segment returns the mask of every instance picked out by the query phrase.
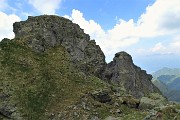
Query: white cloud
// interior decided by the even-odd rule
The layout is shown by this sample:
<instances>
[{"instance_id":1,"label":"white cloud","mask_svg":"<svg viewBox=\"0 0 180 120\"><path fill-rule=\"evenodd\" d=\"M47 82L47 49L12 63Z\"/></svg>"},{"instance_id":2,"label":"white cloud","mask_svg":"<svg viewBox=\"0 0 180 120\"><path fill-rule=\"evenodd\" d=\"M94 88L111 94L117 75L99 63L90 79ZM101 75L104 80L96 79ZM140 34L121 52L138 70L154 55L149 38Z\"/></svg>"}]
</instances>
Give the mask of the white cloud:
<instances>
[{"instance_id":1,"label":"white cloud","mask_svg":"<svg viewBox=\"0 0 180 120\"><path fill-rule=\"evenodd\" d=\"M161 35L170 34L174 33L179 32L180 28L180 6L180 1L178 0L171 0L173 1L165 0L156 0L154 4L152 6L148 6L145 13L141 15L137 23L138 27L137 27L139 32L139 36L142 37L152 37Z\"/></svg>"},{"instance_id":2,"label":"white cloud","mask_svg":"<svg viewBox=\"0 0 180 120\"><path fill-rule=\"evenodd\" d=\"M69 16L68 15L64 15L63 17L68 19L71 20L73 19Z\"/></svg>"},{"instance_id":3,"label":"white cloud","mask_svg":"<svg viewBox=\"0 0 180 120\"><path fill-rule=\"evenodd\" d=\"M133 18L127 21L120 19L118 23L111 29L106 31L102 29L102 27L97 23L93 20L87 20L83 17L83 13L77 10L72 10L72 12L71 16L64 16L69 19L70 19L75 23L79 24L82 29L91 36L92 39L96 39L97 44L99 44L106 55L113 54L118 51L126 49L131 46L137 43L142 39L149 38L151 38L151 40L156 37L160 37L165 35L168 36L173 36L169 38L172 39L174 38L176 34L180 34L180 4L179 0L171 0L173 1L165 0L156 0L152 5L147 7L145 12L140 16L137 22L134 22ZM173 43L168 43L172 45L166 45L167 47L163 46L163 42L159 43L153 42L157 44L153 47L148 49L149 52L156 53L165 53L168 48L172 49L171 50L175 49L174 44L179 45L179 42Z\"/></svg>"},{"instance_id":4,"label":"white cloud","mask_svg":"<svg viewBox=\"0 0 180 120\"><path fill-rule=\"evenodd\" d=\"M139 40L138 36L137 38L135 34L136 33L135 29L134 25L135 26L133 19L132 19L127 22L123 20L120 20L119 23L118 23L111 29L107 31L107 38L105 39L107 39L106 43L107 41L107 46L105 46L109 49L108 52L110 54L111 54L115 52L118 52L121 48L121 50L134 44L138 42Z\"/></svg>"},{"instance_id":5,"label":"white cloud","mask_svg":"<svg viewBox=\"0 0 180 120\"><path fill-rule=\"evenodd\" d=\"M55 14L55 12L60 6L60 4L62 0L29 0L29 4L33 5L34 8L38 10L41 14Z\"/></svg>"},{"instance_id":6,"label":"white cloud","mask_svg":"<svg viewBox=\"0 0 180 120\"><path fill-rule=\"evenodd\" d=\"M69 19L73 21L73 22L77 24L83 29L85 30L83 31L91 36L91 39L95 39L98 44L101 45L102 50L103 49L105 48L106 38L107 38L106 35L105 31L102 29L100 25L93 20L88 20L90 21L86 20L83 16L83 13L82 13L78 10L73 9L72 12L71 16L65 15L64 17ZM103 44L105 45L102 45Z\"/></svg>"},{"instance_id":7,"label":"white cloud","mask_svg":"<svg viewBox=\"0 0 180 120\"><path fill-rule=\"evenodd\" d=\"M150 49L150 51L155 52L164 52L167 48L160 42L158 43L154 46L154 47Z\"/></svg>"},{"instance_id":8,"label":"white cloud","mask_svg":"<svg viewBox=\"0 0 180 120\"><path fill-rule=\"evenodd\" d=\"M84 18L82 13L80 11L76 10L75 11L73 8L71 17L73 22L79 24L81 28L83 28L85 32L86 33L90 34L92 38L97 38L102 36L106 34L104 32L103 30L99 24L97 24L94 20L90 20L88 21L84 19L86 18Z\"/></svg>"},{"instance_id":9,"label":"white cloud","mask_svg":"<svg viewBox=\"0 0 180 120\"><path fill-rule=\"evenodd\" d=\"M163 41L156 44L150 48L140 48L136 50L139 55L172 55L172 54L176 55L180 55L180 35L177 35L168 42L163 42Z\"/></svg>"},{"instance_id":10,"label":"white cloud","mask_svg":"<svg viewBox=\"0 0 180 120\"><path fill-rule=\"evenodd\" d=\"M103 30L101 26L93 20L87 20L83 17L83 13L80 12L80 11L73 9L72 12L71 16L66 15L63 17L65 17L73 21L74 23L79 24L82 29L84 29L84 32L90 35L91 37L91 39L95 39L98 45L99 44L106 55L107 54L111 54L118 51L120 48L124 48L129 46L138 42L138 38L134 36L134 32L133 34L134 28L134 24L133 20L130 20L127 22L123 20L120 20L120 22L114 26L114 28L107 31Z\"/></svg>"},{"instance_id":11,"label":"white cloud","mask_svg":"<svg viewBox=\"0 0 180 120\"><path fill-rule=\"evenodd\" d=\"M12 39L14 37L13 28L13 23L17 21L20 21L20 18L14 14L12 14L8 15L0 11L0 19L1 17L0 22L0 40L2 40L4 38L8 38Z\"/></svg>"}]
</instances>

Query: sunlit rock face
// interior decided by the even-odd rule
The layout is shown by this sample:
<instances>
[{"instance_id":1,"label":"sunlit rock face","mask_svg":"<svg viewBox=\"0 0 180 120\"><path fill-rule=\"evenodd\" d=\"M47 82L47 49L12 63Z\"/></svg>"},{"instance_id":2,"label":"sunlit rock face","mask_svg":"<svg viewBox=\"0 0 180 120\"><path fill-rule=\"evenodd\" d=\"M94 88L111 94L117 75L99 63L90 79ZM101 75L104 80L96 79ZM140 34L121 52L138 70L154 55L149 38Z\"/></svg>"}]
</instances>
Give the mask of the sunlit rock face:
<instances>
[{"instance_id":1,"label":"sunlit rock face","mask_svg":"<svg viewBox=\"0 0 180 120\"><path fill-rule=\"evenodd\" d=\"M113 61L108 64L103 75L103 79L111 83L117 84L121 86L129 93L138 98L139 98L148 94L152 92L159 92L159 90L153 85L151 81L153 75L147 74L145 70L141 70L141 68L135 65L134 64L132 58L128 53L124 52L118 52L120 53L116 53L114 58Z\"/></svg>"},{"instance_id":2,"label":"sunlit rock face","mask_svg":"<svg viewBox=\"0 0 180 120\"><path fill-rule=\"evenodd\" d=\"M36 51L38 52L42 52L49 48L54 47L60 45L64 46L69 53L72 57L72 62L81 69L85 72L89 72L99 77L100 77L104 67L106 65L105 58L104 54L101 49L96 43L94 40L90 40L90 36L89 35L84 33L84 30L79 27L80 26L67 19L62 17L51 15L41 15L43 16L32 17L28 17L28 20L14 23L13 27L14 27L15 38L18 38L27 37L26 43Z\"/></svg>"}]
</instances>

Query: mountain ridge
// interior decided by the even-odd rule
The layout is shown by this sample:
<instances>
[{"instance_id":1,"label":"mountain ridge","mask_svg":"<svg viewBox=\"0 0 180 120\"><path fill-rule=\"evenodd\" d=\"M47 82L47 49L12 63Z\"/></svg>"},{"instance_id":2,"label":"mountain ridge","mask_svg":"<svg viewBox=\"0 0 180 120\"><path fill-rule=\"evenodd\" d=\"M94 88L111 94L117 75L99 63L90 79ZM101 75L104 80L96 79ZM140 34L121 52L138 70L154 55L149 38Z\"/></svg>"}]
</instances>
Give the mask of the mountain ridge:
<instances>
[{"instance_id":1,"label":"mountain ridge","mask_svg":"<svg viewBox=\"0 0 180 120\"><path fill-rule=\"evenodd\" d=\"M153 74L154 79L155 79L165 85L168 90L164 91L162 87L162 85L158 85L157 82L153 82L162 92L169 100L174 101L180 102L179 93L180 95L180 69L178 68L169 68L165 67L167 68L163 68L159 70Z\"/></svg>"},{"instance_id":2,"label":"mountain ridge","mask_svg":"<svg viewBox=\"0 0 180 120\"><path fill-rule=\"evenodd\" d=\"M171 112L165 113L166 108L176 110L177 112L178 106L172 104L172 109L168 106L161 108L160 107L168 103L167 99L163 97L161 93L151 82L152 76L146 73L145 71L133 64L132 58L128 53L124 52L116 53L113 61L107 64L105 61L105 56L101 49L94 40L90 40L89 35L85 34L81 28L76 24L69 20L58 16L50 15L43 15L34 17L30 16L26 21L17 22L13 24L15 36L13 40L3 39L0 43L0 118L6 120L6 119L31 120L43 120L78 119L105 119L111 117L122 119L133 119L133 117L140 119L146 118L150 114L147 109L151 109L158 108L151 117L156 117L157 112L161 110L164 118L167 118L167 113L171 118L178 117L178 112L173 113Z\"/></svg>"},{"instance_id":3,"label":"mountain ridge","mask_svg":"<svg viewBox=\"0 0 180 120\"><path fill-rule=\"evenodd\" d=\"M165 67L157 71L152 73L152 75L156 78L161 75L175 75L180 74L180 69L178 68L171 68Z\"/></svg>"},{"instance_id":4,"label":"mountain ridge","mask_svg":"<svg viewBox=\"0 0 180 120\"><path fill-rule=\"evenodd\" d=\"M15 38L21 37L25 37L31 35L31 39L25 41L27 45L31 47L34 50L40 52L46 51L46 49L50 49L55 46L62 45L72 57L72 61L74 65L75 65L79 68L84 72L91 73L96 76L103 79L107 79L104 70L108 71L109 67L111 63L107 64L105 60L105 56L98 44L97 46L95 40L90 40L90 36L84 33L82 29L78 25L73 23L69 20L61 17L55 16L50 16L44 15L42 16L32 17L28 17L28 20L23 22L17 22L13 24L15 36ZM135 66L131 56L125 52L120 52L115 54L115 56L113 60L115 64L117 60L117 65L112 65L117 69L110 74L115 75L119 69L120 77L116 76L112 77L118 79L114 80L110 78L110 82L118 81L123 82L123 79L127 79L124 81L130 81L129 83L124 83L125 89L134 89L130 93L137 97L142 97L144 93L139 91L146 91L146 93L150 93L150 91L159 92L151 82L152 76L148 74L143 70L139 67ZM134 77L129 77L129 74L134 74ZM147 84L144 83L149 83L145 88L142 87ZM130 79L136 79L134 82ZM120 71L127 71L124 73ZM142 79L141 76L145 76ZM109 69L114 69L113 67ZM137 74L135 73L140 72ZM138 89L142 88L144 89Z\"/></svg>"}]
</instances>

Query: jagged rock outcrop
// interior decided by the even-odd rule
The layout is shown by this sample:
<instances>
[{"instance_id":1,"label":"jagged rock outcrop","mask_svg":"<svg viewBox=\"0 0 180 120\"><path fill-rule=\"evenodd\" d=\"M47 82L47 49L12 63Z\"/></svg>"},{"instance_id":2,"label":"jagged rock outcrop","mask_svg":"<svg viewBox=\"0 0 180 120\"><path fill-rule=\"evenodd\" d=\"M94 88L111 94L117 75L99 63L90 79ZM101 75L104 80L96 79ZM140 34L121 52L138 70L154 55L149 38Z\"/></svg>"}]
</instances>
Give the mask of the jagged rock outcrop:
<instances>
[{"instance_id":1,"label":"jagged rock outcrop","mask_svg":"<svg viewBox=\"0 0 180 120\"><path fill-rule=\"evenodd\" d=\"M140 119L144 118L147 113L148 106L157 107L162 103L161 99L158 99L159 95L148 96L148 93L155 92L160 92L151 84L151 75L149 75L138 67L134 65L131 56L124 52L116 53L114 60L107 65L106 63L104 54L94 40L90 40L89 35L85 34L81 28L67 19L61 17L44 15L36 17L30 17L25 21L15 23L14 26L15 38L11 40L7 39L3 39L0 43L0 119L7 120L7 119L20 120L69 120L80 119L84 120L105 119ZM161 113L165 118L171 119L175 117L179 118L175 112L171 117L170 112ZM160 97L164 98L161 94ZM143 108L142 110L138 108Z\"/></svg>"},{"instance_id":2,"label":"jagged rock outcrop","mask_svg":"<svg viewBox=\"0 0 180 120\"><path fill-rule=\"evenodd\" d=\"M104 73L103 74L103 79L107 81L108 82L117 84L124 88L128 93L138 98L144 96L149 94L147 93L158 92L160 91L153 85L151 81L152 77L149 73L148 75L145 70L141 70L141 68L134 65L132 58L128 53L124 52L118 52L120 53L116 53L114 58L112 62L111 62L107 65Z\"/></svg>"},{"instance_id":3,"label":"jagged rock outcrop","mask_svg":"<svg viewBox=\"0 0 180 120\"><path fill-rule=\"evenodd\" d=\"M62 17L51 15L44 15L35 17L28 16L28 20L14 23L13 25L14 29L13 30L15 34L15 38L25 38L25 40L26 44L34 50L38 52L42 52L52 47L60 45L64 46L69 53L72 57L72 62L79 68L85 72L89 72L92 73L97 76L100 77L102 71L105 65L106 65L105 58L104 54L101 49L96 43L94 40L90 40L90 36L89 35L84 33L83 29L81 29L78 25L67 19Z\"/></svg>"},{"instance_id":4,"label":"jagged rock outcrop","mask_svg":"<svg viewBox=\"0 0 180 120\"><path fill-rule=\"evenodd\" d=\"M13 28L14 26L15 39L24 38L24 42L36 52L43 52L50 48L60 45L62 45L72 57L71 60L77 68L88 74L90 73L96 76L112 83L118 84L125 88L130 94L137 97L141 97L148 93L153 92L157 92L158 90L151 82L152 76L145 73L147 72L138 67L134 65L131 56L124 52L116 53L114 60L107 65L105 61L105 57L100 47L96 44L95 40L90 40L90 36L84 33L83 29L80 28L79 25L72 23L72 21L62 17L51 15L41 15L43 16L32 17L28 17L28 20L14 23Z\"/></svg>"}]
</instances>

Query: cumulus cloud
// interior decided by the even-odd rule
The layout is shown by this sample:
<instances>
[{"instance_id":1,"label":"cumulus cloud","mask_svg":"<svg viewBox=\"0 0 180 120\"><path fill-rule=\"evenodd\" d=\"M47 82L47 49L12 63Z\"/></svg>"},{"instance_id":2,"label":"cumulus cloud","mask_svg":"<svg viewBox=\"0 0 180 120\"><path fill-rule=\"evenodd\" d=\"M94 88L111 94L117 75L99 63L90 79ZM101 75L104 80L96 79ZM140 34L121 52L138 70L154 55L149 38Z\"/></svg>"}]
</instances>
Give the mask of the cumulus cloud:
<instances>
[{"instance_id":1,"label":"cumulus cloud","mask_svg":"<svg viewBox=\"0 0 180 120\"><path fill-rule=\"evenodd\" d=\"M152 6L148 6L146 9L146 12L141 15L137 23L138 28L137 26L138 32L140 37L153 37L161 35L170 34L174 33L179 32L180 28L180 22L179 24L180 18L180 4L179 0L171 0L173 1L165 0L156 0L154 4Z\"/></svg>"},{"instance_id":2,"label":"cumulus cloud","mask_svg":"<svg viewBox=\"0 0 180 120\"><path fill-rule=\"evenodd\" d=\"M150 49L150 51L155 52L162 52L166 51L167 48L160 42L156 44L155 45L154 47Z\"/></svg>"},{"instance_id":3,"label":"cumulus cloud","mask_svg":"<svg viewBox=\"0 0 180 120\"><path fill-rule=\"evenodd\" d=\"M164 41L156 43L155 45L150 48L143 48L137 49L137 53L142 55L146 54L144 55L174 55L172 54L176 55L180 55L180 35L178 35L176 36L169 41L171 42L166 43L168 42L162 42Z\"/></svg>"},{"instance_id":4,"label":"cumulus cloud","mask_svg":"<svg viewBox=\"0 0 180 120\"><path fill-rule=\"evenodd\" d=\"M62 0L52 0L54 1L50 0L29 0L29 4L34 5L32 6L42 14L55 14L55 12L59 7Z\"/></svg>"},{"instance_id":5,"label":"cumulus cloud","mask_svg":"<svg viewBox=\"0 0 180 120\"><path fill-rule=\"evenodd\" d=\"M104 36L105 33L104 32L100 25L93 20L88 20L90 21L85 20L84 16L83 18L83 13L79 12L81 11L75 10L73 8L71 17L73 22L79 24L81 28L84 28L84 31L89 34L90 34L92 38L97 38L103 36Z\"/></svg>"},{"instance_id":6,"label":"cumulus cloud","mask_svg":"<svg viewBox=\"0 0 180 120\"><path fill-rule=\"evenodd\" d=\"M153 38L162 36L166 35L172 36L172 39L179 33L180 29L180 4L179 0L171 0L173 1L165 0L156 0L152 5L147 7L146 10L139 18L136 23L133 19L131 19L127 21L120 19L116 25L113 28L106 31L97 23L93 20L87 20L83 17L83 13L77 10L72 10L72 14L70 16L66 15L64 16L69 19L70 19L75 23L79 24L81 28L83 28L86 33L90 34L90 35L92 39L96 39L97 43L101 46L106 55L111 54L115 54L113 53L120 51L118 50L123 50L137 43L141 40L144 39L149 38L153 39ZM155 53L156 52L163 53L168 49L162 44L164 43L157 43L156 45L151 48L148 49L149 52ZM180 47L179 42L175 42L173 43L169 43L168 48L172 49L176 46Z\"/></svg>"},{"instance_id":7,"label":"cumulus cloud","mask_svg":"<svg viewBox=\"0 0 180 120\"><path fill-rule=\"evenodd\" d=\"M107 36L106 38L106 34L105 32L100 25L93 20L87 20L83 17L83 13L82 13L78 10L73 9L72 12L72 14L70 16L66 15L64 17L69 19L73 21L73 22L77 24L83 29L85 30L83 31L91 36L91 39L96 39L96 41L97 41L99 45L101 45L103 41L105 43ZM104 45L101 46L103 50L104 46Z\"/></svg>"},{"instance_id":8,"label":"cumulus cloud","mask_svg":"<svg viewBox=\"0 0 180 120\"><path fill-rule=\"evenodd\" d=\"M21 20L20 19L20 18L14 14L12 14L8 15L0 11L0 19L1 17L0 22L0 40L2 40L4 38L8 38L12 39L14 37L13 28L13 23Z\"/></svg>"},{"instance_id":9,"label":"cumulus cloud","mask_svg":"<svg viewBox=\"0 0 180 120\"><path fill-rule=\"evenodd\" d=\"M103 30L101 26L93 20L87 20L83 17L83 13L82 13L78 10L73 9L72 12L71 16L66 15L63 17L65 17L73 21L74 23L79 24L82 29L84 29L85 30L83 31L91 36L91 39L96 39L97 44L99 44L104 52L107 54L110 54L116 51L118 51L119 48L123 48L131 45L137 42L138 41L137 37L135 37L133 32L134 30L134 25L133 20L131 20L127 22L123 20L120 20L119 23L114 26L114 28L107 31Z\"/></svg>"},{"instance_id":10,"label":"cumulus cloud","mask_svg":"<svg viewBox=\"0 0 180 120\"><path fill-rule=\"evenodd\" d=\"M112 29L108 30L106 34L107 38L105 39L107 39L106 44L107 45L106 48L108 48L108 54L111 54L120 50L122 50L138 42L139 40L139 39L136 35L136 30L134 26L135 26L133 19L132 19L128 21L127 22L123 20L120 20L119 23L116 24Z\"/></svg>"}]
</instances>

